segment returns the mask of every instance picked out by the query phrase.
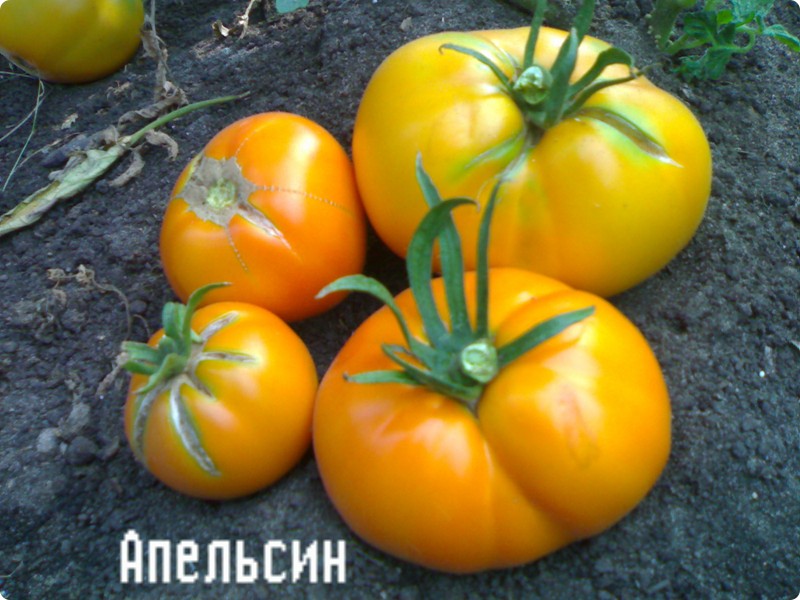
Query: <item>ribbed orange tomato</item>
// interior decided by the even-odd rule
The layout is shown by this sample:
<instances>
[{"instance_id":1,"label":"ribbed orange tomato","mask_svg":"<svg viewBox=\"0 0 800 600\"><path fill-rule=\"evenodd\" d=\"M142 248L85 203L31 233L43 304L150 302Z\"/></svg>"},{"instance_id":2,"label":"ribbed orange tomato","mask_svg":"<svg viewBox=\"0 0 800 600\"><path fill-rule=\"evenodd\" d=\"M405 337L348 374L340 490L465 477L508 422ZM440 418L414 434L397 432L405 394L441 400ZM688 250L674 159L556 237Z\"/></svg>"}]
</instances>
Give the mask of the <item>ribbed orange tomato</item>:
<instances>
[{"instance_id":1,"label":"ribbed orange tomato","mask_svg":"<svg viewBox=\"0 0 800 600\"><path fill-rule=\"evenodd\" d=\"M366 222L357 192L351 163L344 149L324 128L306 118L294 114L275 112L255 115L236 122L219 132L180 174L165 213L161 231L160 248L164 271L176 294L184 301L195 290L209 283L225 281L233 285L212 291L202 303L235 300L261 305L286 320L299 320L322 312L344 298L341 294L320 300L314 298L322 287L339 277L361 271L366 253Z\"/></svg>"},{"instance_id":2,"label":"ribbed orange tomato","mask_svg":"<svg viewBox=\"0 0 800 600\"><path fill-rule=\"evenodd\" d=\"M493 269L490 274L489 326L492 340L500 346L539 322L571 310L594 306L595 313L530 351L501 370L484 389L474 412L457 400L425 388L394 383L369 384L347 381L347 375L397 368L382 349L403 343L403 336L390 310L384 307L367 319L341 350L320 385L314 412L314 451L326 490L342 518L365 541L395 556L442 571L469 572L528 563L573 541L600 533L626 515L651 489L666 463L670 446L670 408L667 390L658 363L638 330L606 301L531 272L514 269ZM412 296L408 290L395 298L414 336L426 340ZM448 315L441 279L434 281L433 291L441 312ZM467 299L474 295L475 277L467 273Z\"/></svg>"},{"instance_id":3,"label":"ribbed orange tomato","mask_svg":"<svg viewBox=\"0 0 800 600\"><path fill-rule=\"evenodd\" d=\"M653 486L667 461L671 437L669 396L657 361L638 329L606 300L527 270L488 267L489 225L501 186L494 186L480 224L477 271L464 273L459 240L450 212L470 201L463 199L442 200L418 161L417 178L429 209L412 239L406 261L410 288L395 298L375 279L352 275L329 286L323 292L345 289L370 293L386 304L358 328L332 363L320 386L314 410L313 437L316 460L327 492L343 519L362 539L400 558L444 571L469 572L530 562L575 540L597 534L628 514ZM430 280L431 259L438 239L443 277Z\"/></svg>"}]
</instances>

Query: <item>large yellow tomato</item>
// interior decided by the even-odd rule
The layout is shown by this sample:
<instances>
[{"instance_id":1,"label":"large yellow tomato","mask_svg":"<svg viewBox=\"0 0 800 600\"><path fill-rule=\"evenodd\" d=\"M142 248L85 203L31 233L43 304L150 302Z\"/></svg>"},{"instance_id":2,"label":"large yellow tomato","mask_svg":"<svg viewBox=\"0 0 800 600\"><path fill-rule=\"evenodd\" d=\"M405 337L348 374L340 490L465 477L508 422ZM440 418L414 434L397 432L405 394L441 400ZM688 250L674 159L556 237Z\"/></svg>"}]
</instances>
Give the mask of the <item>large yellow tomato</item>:
<instances>
[{"instance_id":1,"label":"large yellow tomato","mask_svg":"<svg viewBox=\"0 0 800 600\"><path fill-rule=\"evenodd\" d=\"M666 463L670 446L670 408L667 390L658 363L640 332L607 301L532 272L500 267L490 271L488 326L491 341L500 347L553 316L593 306L594 313L532 349L501 369L485 387L472 410L460 401L422 387L398 383L355 383L346 376L397 368L385 351L404 343L404 336L390 309L384 307L367 319L341 350L321 383L314 410L313 439L316 458L326 490L339 513L356 534L371 544L398 557L439 570L464 573L530 562L575 540L598 534L628 513L652 487ZM408 290L395 299L413 337L427 339L414 298ZM433 281L433 296L441 314L449 315L441 278ZM467 299L474 297L476 277L468 272L465 283ZM474 302L468 304L474 317Z\"/></svg>"},{"instance_id":2,"label":"large yellow tomato","mask_svg":"<svg viewBox=\"0 0 800 600\"><path fill-rule=\"evenodd\" d=\"M700 125L684 104L642 77L598 90L576 111L544 128L533 124L537 115L522 94L515 97L492 69L473 55L452 49L455 45L489 59L513 87L522 77L521 69L529 28L462 33L448 32L417 39L393 52L376 71L365 91L355 122L353 153L358 185L367 214L378 234L393 251L404 256L413 233L427 208L415 181L415 157L419 153L443 197L470 197L484 203L497 180L505 180L494 218L490 258L492 266L512 266L534 270L604 297L634 286L666 265L689 241L701 221L710 192L711 170L710 149ZM539 31L534 64L550 69L567 33L544 27ZM570 83L574 84L610 45L587 36L580 44ZM475 242L480 214L466 211L454 216L465 246L465 258L469 268L475 267ZM627 67L616 63L603 69L600 81L621 78L631 73Z\"/></svg>"},{"instance_id":3,"label":"large yellow tomato","mask_svg":"<svg viewBox=\"0 0 800 600\"><path fill-rule=\"evenodd\" d=\"M0 3L0 52L20 67L45 80L64 83L78 83L96 80L113 73L127 63L140 44L140 31L144 17L143 0L7 0Z\"/></svg>"},{"instance_id":4,"label":"large yellow tomato","mask_svg":"<svg viewBox=\"0 0 800 600\"><path fill-rule=\"evenodd\" d=\"M361 271L366 254L366 221L357 191L352 165L344 149L325 128L301 116L282 112L256 114L231 124L215 135L179 176L164 216L159 246L165 274L176 293L184 302L193 291L212 282L229 281L229 287L212 291L202 302L207 303L228 300L244 301L262 306L286 320L297 320L321 313L343 298L341 294L320 300L314 297L325 285L342 276Z\"/></svg>"},{"instance_id":5,"label":"large yellow tomato","mask_svg":"<svg viewBox=\"0 0 800 600\"><path fill-rule=\"evenodd\" d=\"M159 480L179 492L205 499L226 499L250 494L277 481L298 462L310 445L313 400L317 387L316 369L307 347L288 325L263 308L245 303L225 302L209 305L192 314L194 307L183 313L174 303L165 310L165 328L156 333L147 344L128 343L126 347L132 360L126 366L134 371L125 408L125 431L134 454Z\"/></svg>"}]
</instances>

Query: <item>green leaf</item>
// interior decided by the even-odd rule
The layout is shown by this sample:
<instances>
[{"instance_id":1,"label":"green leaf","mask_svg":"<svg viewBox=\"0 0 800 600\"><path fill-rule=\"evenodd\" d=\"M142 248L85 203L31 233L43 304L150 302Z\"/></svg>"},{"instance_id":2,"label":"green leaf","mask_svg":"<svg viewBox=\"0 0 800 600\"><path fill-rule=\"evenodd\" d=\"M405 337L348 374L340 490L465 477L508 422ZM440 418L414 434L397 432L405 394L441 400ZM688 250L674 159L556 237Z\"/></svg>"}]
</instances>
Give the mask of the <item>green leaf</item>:
<instances>
[{"instance_id":1,"label":"green leaf","mask_svg":"<svg viewBox=\"0 0 800 600\"><path fill-rule=\"evenodd\" d=\"M11 210L0 216L0 237L36 222L46 212L61 200L69 198L81 192L108 171L123 154L125 149L119 145L115 145L105 150L91 149L72 159L64 170L56 172L54 181L30 195Z\"/></svg>"},{"instance_id":2,"label":"green leaf","mask_svg":"<svg viewBox=\"0 0 800 600\"><path fill-rule=\"evenodd\" d=\"M309 3L309 0L276 0L275 7L276 5L276 11L280 14L284 14L288 13L307 7Z\"/></svg>"},{"instance_id":3,"label":"green leaf","mask_svg":"<svg viewBox=\"0 0 800 600\"><path fill-rule=\"evenodd\" d=\"M774 0L729 0L732 7L732 12L738 22L743 23L747 23L751 21L757 16L765 16L773 9Z\"/></svg>"},{"instance_id":4,"label":"green leaf","mask_svg":"<svg viewBox=\"0 0 800 600\"><path fill-rule=\"evenodd\" d=\"M800 40L785 29L785 27L779 24L775 24L767 27L761 32L766 36L770 37L783 44L794 52L800 52Z\"/></svg>"}]
</instances>

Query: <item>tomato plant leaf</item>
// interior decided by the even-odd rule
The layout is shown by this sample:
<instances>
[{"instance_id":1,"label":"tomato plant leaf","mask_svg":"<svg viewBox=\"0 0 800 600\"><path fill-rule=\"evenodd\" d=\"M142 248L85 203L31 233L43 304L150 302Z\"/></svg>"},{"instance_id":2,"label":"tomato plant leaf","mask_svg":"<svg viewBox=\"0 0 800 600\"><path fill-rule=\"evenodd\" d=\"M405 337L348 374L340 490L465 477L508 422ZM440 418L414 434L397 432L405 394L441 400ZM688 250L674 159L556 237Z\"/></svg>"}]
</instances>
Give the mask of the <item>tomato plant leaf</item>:
<instances>
[{"instance_id":1,"label":"tomato plant leaf","mask_svg":"<svg viewBox=\"0 0 800 600\"><path fill-rule=\"evenodd\" d=\"M735 55L749 52L761 36L772 38L795 52L800 52L800 40L779 24L766 26L765 19L773 8L774 0L727 0L727 4L723 5L723 0L706 0L703 10L683 13L681 34L675 41L669 41L676 23L683 10L693 5L673 0L656 0L654 11L650 16L652 30L660 49L670 55L680 55L674 71L688 80L695 79L715 80L721 77L730 61ZM686 53L696 49L698 53Z\"/></svg>"},{"instance_id":2,"label":"tomato plant leaf","mask_svg":"<svg viewBox=\"0 0 800 600\"><path fill-rule=\"evenodd\" d=\"M275 4L276 10L279 14L284 14L292 12L308 6L310 0L276 0Z\"/></svg>"},{"instance_id":3,"label":"tomato plant leaf","mask_svg":"<svg viewBox=\"0 0 800 600\"><path fill-rule=\"evenodd\" d=\"M783 44L794 52L800 52L800 39L786 30L784 26L777 24L766 27L762 32L765 36L770 37Z\"/></svg>"}]
</instances>

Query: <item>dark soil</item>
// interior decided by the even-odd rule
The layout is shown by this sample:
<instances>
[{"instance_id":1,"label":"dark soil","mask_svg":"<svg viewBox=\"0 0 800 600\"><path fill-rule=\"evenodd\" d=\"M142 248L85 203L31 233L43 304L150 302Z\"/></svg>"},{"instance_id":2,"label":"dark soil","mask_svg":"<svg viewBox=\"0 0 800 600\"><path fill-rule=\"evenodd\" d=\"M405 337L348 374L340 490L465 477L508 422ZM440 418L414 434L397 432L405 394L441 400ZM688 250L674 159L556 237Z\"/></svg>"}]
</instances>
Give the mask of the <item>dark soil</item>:
<instances>
[{"instance_id":1,"label":"dark soil","mask_svg":"<svg viewBox=\"0 0 800 600\"><path fill-rule=\"evenodd\" d=\"M708 213L691 245L662 272L614 301L644 332L662 363L674 403L672 458L658 484L634 512L606 533L519 568L458 578L399 562L363 544L351 534L326 498L311 453L276 486L240 502L210 503L183 497L162 486L135 462L123 436L121 414L128 378L121 374L98 393L128 332L124 295L133 318L130 338L141 340L158 326L163 302L174 299L160 268L157 246L160 218L173 183L185 163L223 126L257 111L293 111L321 123L348 148L360 93L380 61L404 42L435 31L521 26L528 17L501 1L333 0L284 16L256 9L246 36L221 39L211 29L217 19L230 25L248 2L163 0L158 3L158 32L169 51L169 78L194 101L249 90L250 98L194 114L163 128L181 147L175 161L160 147L144 149L145 171L121 188L108 184L128 167L125 160L82 195L55 208L34 226L0 240L0 593L7 598L326 598L740 598L791 599L800 591L800 133L800 58L765 39L748 55L736 58L720 82L687 85L661 66L644 19L650 0L600 2L592 33L636 55L638 64L655 64L648 77L686 102L702 122L714 151L715 173ZM293 584L120 584L120 542L129 528L148 540L244 541L251 556L269 540L346 541L347 583L310 584L306 574ZM80 134L92 134L154 100L155 62L141 50L124 70L105 80L82 86L48 85L25 161L0 197L0 213L46 183L54 149ZM321 375L351 331L377 306L371 300L353 296L333 312L295 326L311 348ZM36 80L0 73L0 137L34 108ZM402 289L402 263L372 237L367 271ZM27 125L0 142L0 181L5 182L30 129ZM800 7L780 0L773 18L800 33ZM564 27L575 7L569 2L550 17L549 24ZM94 272L95 287L75 281L81 265Z\"/></svg>"}]
</instances>

